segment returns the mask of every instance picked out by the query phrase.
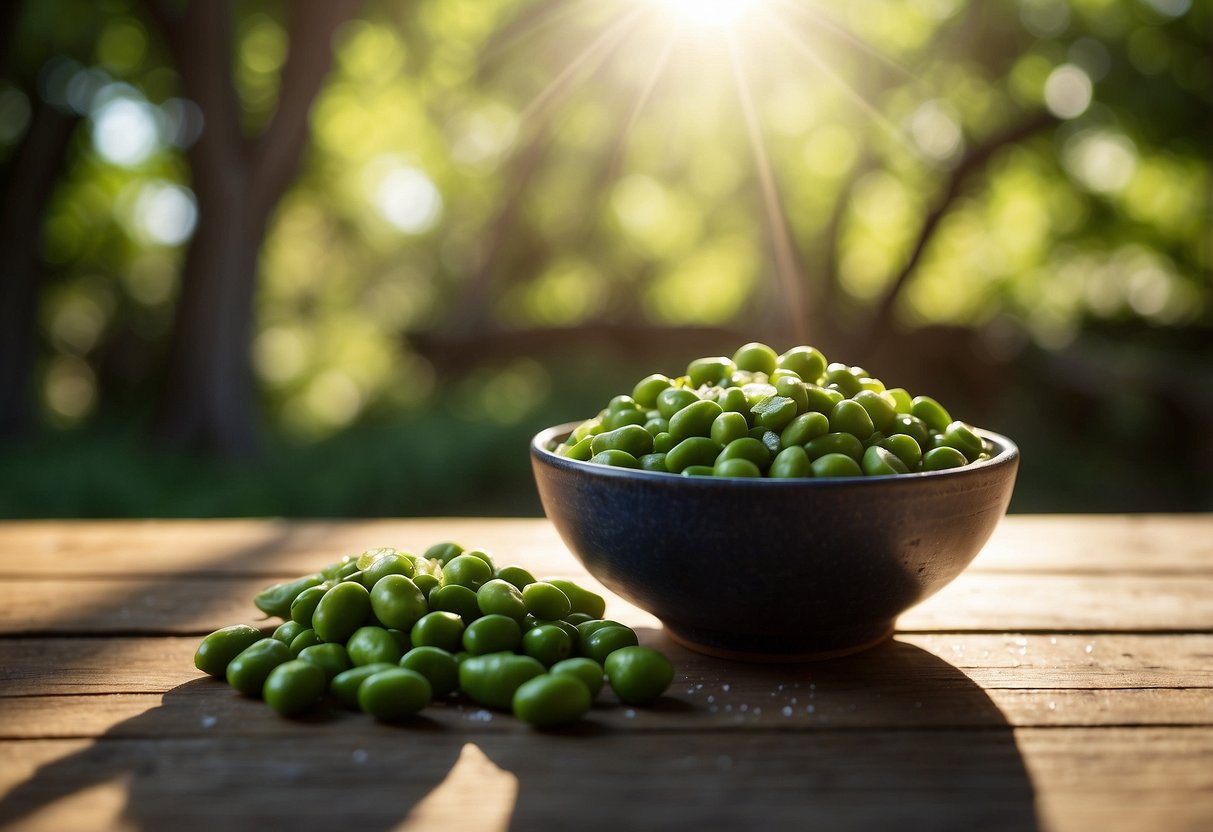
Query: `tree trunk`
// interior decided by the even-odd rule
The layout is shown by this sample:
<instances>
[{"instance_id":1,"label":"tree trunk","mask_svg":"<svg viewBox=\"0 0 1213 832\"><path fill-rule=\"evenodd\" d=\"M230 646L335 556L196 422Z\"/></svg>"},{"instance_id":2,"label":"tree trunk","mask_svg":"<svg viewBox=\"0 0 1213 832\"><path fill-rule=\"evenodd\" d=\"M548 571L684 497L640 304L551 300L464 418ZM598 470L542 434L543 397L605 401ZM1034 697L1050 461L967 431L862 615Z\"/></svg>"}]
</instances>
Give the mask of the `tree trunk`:
<instances>
[{"instance_id":1,"label":"tree trunk","mask_svg":"<svg viewBox=\"0 0 1213 832\"><path fill-rule=\"evenodd\" d=\"M41 249L43 215L63 165L78 116L62 112L46 102L40 102L25 137L11 162L10 173L0 207L0 437L18 437L29 432L36 422L32 370L34 364L38 300L41 275Z\"/></svg>"},{"instance_id":2,"label":"tree trunk","mask_svg":"<svg viewBox=\"0 0 1213 832\"><path fill-rule=\"evenodd\" d=\"M154 430L157 436L174 444L198 446L229 458L252 455L260 446L255 392L250 358L258 261L270 217L296 175L308 137L308 114L332 61L331 41L338 26L353 15L357 0L292 4L290 48L281 75L277 109L267 125L255 137L243 134L240 105L232 80L230 4L197 0L182 5L164 0L149 0L147 7L162 27L182 78L184 94L201 107L206 127L188 155L198 206L198 226L187 253L166 372Z\"/></svg>"}]
</instances>

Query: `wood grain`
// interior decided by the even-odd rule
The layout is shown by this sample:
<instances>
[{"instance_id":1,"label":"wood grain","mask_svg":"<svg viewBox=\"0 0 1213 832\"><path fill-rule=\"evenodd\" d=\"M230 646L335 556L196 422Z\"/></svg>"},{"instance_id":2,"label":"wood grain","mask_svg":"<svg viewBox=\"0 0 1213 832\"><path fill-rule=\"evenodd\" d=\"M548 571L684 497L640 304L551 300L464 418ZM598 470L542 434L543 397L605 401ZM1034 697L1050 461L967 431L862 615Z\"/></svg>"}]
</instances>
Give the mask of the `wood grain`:
<instances>
[{"instance_id":1,"label":"wood grain","mask_svg":"<svg viewBox=\"0 0 1213 832\"><path fill-rule=\"evenodd\" d=\"M896 639L858 656L804 665L756 665L708 659L671 643L654 618L607 592L610 615L638 628L642 642L666 650L677 666L676 682L654 707L628 708L606 690L586 721L566 731L535 732L511 717L461 701L432 706L406 725L384 725L357 713L328 709L291 721L193 670L191 657L201 633L235 622L257 623L250 597L271 580L298 575L370 546L424 547L444 538L487 547L505 561L593 583L544 520L453 519L289 522L281 520L0 522L0 829L103 829L332 829L409 830L578 828L583 829L1075 830L1151 832L1213 829L1213 515L1173 516L1007 517L973 565L955 582L902 617Z\"/></svg>"}]
</instances>

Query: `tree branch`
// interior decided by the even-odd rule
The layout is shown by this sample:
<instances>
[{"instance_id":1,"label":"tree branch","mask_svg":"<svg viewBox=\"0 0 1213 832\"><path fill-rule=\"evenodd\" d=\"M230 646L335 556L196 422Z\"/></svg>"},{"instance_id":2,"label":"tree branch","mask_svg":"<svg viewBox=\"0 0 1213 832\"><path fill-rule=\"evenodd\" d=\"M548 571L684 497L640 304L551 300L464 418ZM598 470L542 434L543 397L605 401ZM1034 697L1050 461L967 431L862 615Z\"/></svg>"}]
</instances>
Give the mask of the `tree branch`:
<instances>
[{"instance_id":1,"label":"tree branch","mask_svg":"<svg viewBox=\"0 0 1213 832\"><path fill-rule=\"evenodd\" d=\"M309 118L311 107L333 63L332 41L337 28L353 16L360 4L360 0L313 0L293 4L289 54L282 69L277 106L271 118L249 147L250 202L255 213L268 213L283 195L297 173L309 133Z\"/></svg>"},{"instance_id":2,"label":"tree branch","mask_svg":"<svg viewBox=\"0 0 1213 832\"><path fill-rule=\"evenodd\" d=\"M891 324L896 303L937 230L940 223L971 178L982 171L993 156L1002 148L1018 143L1045 128L1056 124L1056 118L1047 112L1038 112L974 147L952 171L938 201L925 218L910 255L900 271L883 294L859 344L861 356L870 352Z\"/></svg>"}]
</instances>

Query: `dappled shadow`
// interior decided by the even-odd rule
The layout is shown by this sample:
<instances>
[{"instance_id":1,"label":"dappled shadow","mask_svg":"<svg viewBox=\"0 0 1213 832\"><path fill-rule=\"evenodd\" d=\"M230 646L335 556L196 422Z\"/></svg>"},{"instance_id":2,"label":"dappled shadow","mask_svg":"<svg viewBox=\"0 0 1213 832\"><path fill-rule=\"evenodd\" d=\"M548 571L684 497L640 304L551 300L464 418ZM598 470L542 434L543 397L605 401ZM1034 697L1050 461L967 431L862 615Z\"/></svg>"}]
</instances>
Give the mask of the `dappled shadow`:
<instances>
[{"instance_id":1,"label":"dappled shadow","mask_svg":"<svg viewBox=\"0 0 1213 832\"><path fill-rule=\"evenodd\" d=\"M946 662L920 649L894 640L859 656L816 664L750 667L695 656L668 642L660 631L645 631L641 641L667 649L681 671L667 696L648 709L628 709L606 695L583 724L564 731L534 732L509 717L454 703L427 708L425 719L389 727L348 711L329 710L302 721L281 720L262 704L241 698L219 682L199 678L165 693L159 706L117 724L83 748L43 765L0 801L0 821L35 820L56 804L103 782L124 790L122 816L134 828L345 828L387 830L422 822L517 828L655 829L812 828L831 829L1036 829L1034 794L1009 725L982 689Z\"/></svg>"}]
</instances>

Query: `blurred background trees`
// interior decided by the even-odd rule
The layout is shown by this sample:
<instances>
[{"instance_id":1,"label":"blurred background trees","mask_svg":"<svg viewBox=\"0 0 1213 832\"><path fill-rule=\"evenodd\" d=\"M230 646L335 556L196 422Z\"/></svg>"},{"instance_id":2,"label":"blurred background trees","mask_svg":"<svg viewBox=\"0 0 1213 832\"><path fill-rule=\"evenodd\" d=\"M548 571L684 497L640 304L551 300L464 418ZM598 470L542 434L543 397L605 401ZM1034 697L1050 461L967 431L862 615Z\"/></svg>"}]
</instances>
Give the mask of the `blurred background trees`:
<instances>
[{"instance_id":1,"label":"blurred background trees","mask_svg":"<svg viewBox=\"0 0 1213 832\"><path fill-rule=\"evenodd\" d=\"M536 512L525 441L538 427L586 416L648 371L677 372L690 358L762 339L781 349L801 341L945 403L959 416L1014 436L1025 450L1017 510L1213 509L1213 301L1210 154L1213 118L1210 5L1182 0L865 0L844 5L790 0L374 0L334 3L39 0L5 5L0 21L0 424L0 515L381 514Z\"/></svg>"}]
</instances>

